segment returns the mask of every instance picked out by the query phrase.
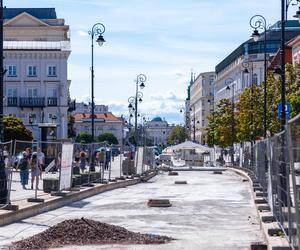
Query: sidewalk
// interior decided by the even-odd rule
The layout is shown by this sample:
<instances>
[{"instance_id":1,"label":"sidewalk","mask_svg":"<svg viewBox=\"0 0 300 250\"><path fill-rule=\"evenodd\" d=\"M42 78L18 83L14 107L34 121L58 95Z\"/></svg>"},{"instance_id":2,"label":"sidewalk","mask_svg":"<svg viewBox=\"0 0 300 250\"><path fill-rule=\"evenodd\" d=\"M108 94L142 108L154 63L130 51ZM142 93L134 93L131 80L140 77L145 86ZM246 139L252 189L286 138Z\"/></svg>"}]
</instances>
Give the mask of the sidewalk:
<instances>
[{"instance_id":1,"label":"sidewalk","mask_svg":"<svg viewBox=\"0 0 300 250\"><path fill-rule=\"evenodd\" d=\"M59 172L51 173L52 172L47 173L43 172L42 175L42 179L39 181L38 190L35 190L35 181L33 187L33 191L31 188L31 176L29 173L29 180L28 184L24 190L22 187L20 181L20 172L13 170L12 177L10 199L11 205L15 205L19 207L19 211L15 212L4 209L0 210L0 226L6 223L4 218L6 214L11 216L11 213L20 213L21 210L27 214L26 216L16 217L12 220L16 220L24 217L28 217L27 215L33 213L28 211L31 208L37 209L36 213L40 213L60 206L70 201L78 200L89 196L109 190L130 185L136 184L140 182L140 178L138 178L106 184L95 184L94 187L81 187L79 191L64 191L65 195L69 197L66 201L59 201L60 205L54 204L58 201L66 197L56 196L51 196L51 194L43 192L43 179L49 177L59 177ZM110 170L104 170L104 180L115 179L116 177L120 177L120 170L122 157L118 156L113 159ZM51 207L45 208L49 205L43 205L39 207L40 203L32 202L27 201L28 198L35 198L44 199L44 203L51 203ZM98 172L103 171L97 166L95 170ZM85 171L89 171L89 166L87 166ZM141 173L141 169L139 169L137 173ZM85 193L83 194L78 194L79 193Z\"/></svg>"}]
</instances>

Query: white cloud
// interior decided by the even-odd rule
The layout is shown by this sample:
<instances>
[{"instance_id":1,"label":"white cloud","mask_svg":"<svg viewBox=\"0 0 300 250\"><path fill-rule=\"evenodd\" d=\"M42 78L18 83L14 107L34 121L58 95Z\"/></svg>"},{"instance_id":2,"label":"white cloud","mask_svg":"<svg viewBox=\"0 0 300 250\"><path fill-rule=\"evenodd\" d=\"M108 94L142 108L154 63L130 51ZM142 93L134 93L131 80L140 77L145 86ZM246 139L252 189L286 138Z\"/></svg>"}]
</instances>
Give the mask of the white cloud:
<instances>
[{"instance_id":1,"label":"white cloud","mask_svg":"<svg viewBox=\"0 0 300 250\"><path fill-rule=\"evenodd\" d=\"M81 30L79 30L76 32L78 36L80 36L85 37L90 35L86 32Z\"/></svg>"},{"instance_id":2,"label":"white cloud","mask_svg":"<svg viewBox=\"0 0 300 250\"><path fill-rule=\"evenodd\" d=\"M184 101L186 97L182 94L176 94L172 91L169 91L165 93L159 93L153 94L150 96L151 100L158 101L165 101L180 102Z\"/></svg>"}]
</instances>

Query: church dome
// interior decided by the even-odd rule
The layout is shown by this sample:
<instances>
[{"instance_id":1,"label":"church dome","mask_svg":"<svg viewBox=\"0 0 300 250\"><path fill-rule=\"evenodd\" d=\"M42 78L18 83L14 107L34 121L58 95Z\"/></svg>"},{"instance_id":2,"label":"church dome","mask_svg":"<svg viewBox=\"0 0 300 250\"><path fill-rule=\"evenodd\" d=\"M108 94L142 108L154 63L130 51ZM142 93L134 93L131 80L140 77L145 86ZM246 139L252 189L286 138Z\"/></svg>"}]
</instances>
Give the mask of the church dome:
<instances>
[{"instance_id":1,"label":"church dome","mask_svg":"<svg viewBox=\"0 0 300 250\"><path fill-rule=\"evenodd\" d=\"M154 118L150 121L157 122L162 122L163 121L161 117L156 117Z\"/></svg>"}]
</instances>

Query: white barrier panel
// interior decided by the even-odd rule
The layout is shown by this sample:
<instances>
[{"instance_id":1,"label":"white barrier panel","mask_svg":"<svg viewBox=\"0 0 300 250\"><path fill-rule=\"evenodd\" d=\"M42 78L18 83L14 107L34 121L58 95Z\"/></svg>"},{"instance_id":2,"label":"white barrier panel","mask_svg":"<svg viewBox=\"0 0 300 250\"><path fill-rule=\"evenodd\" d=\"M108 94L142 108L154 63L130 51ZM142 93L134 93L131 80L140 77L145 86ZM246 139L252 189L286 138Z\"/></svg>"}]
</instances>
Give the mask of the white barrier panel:
<instances>
[{"instance_id":1,"label":"white barrier panel","mask_svg":"<svg viewBox=\"0 0 300 250\"><path fill-rule=\"evenodd\" d=\"M137 174L141 174L143 171L143 160L144 148L142 147L138 147L136 153L135 161L136 163L136 170Z\"/></svg>"},{"instance_id":2,"label":"white barrier panel","mask_svg":"<svg viewBox=\"0 0 300 250\"><path fill-rule=\"evenodd\" d=\"M63 144L62 147L62 156L61 160L60 177L60 186L59 190L61 190L66 189L71 187L72 166L73 154L73 144Z\"/></svg>"}]
</instances>

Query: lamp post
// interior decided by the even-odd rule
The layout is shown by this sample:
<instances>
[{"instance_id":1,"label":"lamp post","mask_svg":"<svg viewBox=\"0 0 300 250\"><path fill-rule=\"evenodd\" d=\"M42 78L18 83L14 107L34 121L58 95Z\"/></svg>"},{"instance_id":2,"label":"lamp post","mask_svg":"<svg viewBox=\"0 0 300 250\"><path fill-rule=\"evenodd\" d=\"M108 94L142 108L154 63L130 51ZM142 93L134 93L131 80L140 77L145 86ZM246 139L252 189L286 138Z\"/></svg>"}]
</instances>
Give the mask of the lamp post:
<instances>
[{"instance_id":1,"label":"lamp post","mask_svg":"<svg viewBox=\"0 0 300 250\"><path fill-rule=\"evenodd\" d=\"M250 60L244 60L242 63L243 73L246 74L250 74L250 78L251 96L251 109L250 120L251 126L250 130L251 152L251 164L253 164L254 160L254 156L253 147L255 138L253 122L253 87L252 89L253 84L256 84L253 81L253 62Z\"/></svg>"},{"instance_id":2,"label":"lamp post","mask_svg":"<svg viewBox=\"0 0 300 250\"><path fill-rule=\"evenodd\" d=\"M215 103L214 98L214 94L212 98L213 99L208 99L208 101L206 101L210 104L208 105L212 105L212 110L209 111L212 111L213 124L215 121L215 106L214 108ZM215 140L215 128L214 130L215 125L214 123L213 128L213 132L212 130L213 135L212 140L213 148L215 143L215 142L214 138Z\"/></svg>"},{"instance_id":3,"label":"lamp post","mask_svg":"<svg viewBox=\"0 0 300 250\"><path fill-rule=\"evenodd\" d=\"M192 118L193 126L193 140L195 143L195 139L196 135L195 137L196 131L196 123L198 124L201 123L197 120L196 122L195 116L195 105L193 105L193 109L191 106L190 111L193 111L193 120Z\"/></svg>"},{"instance_id":4,"label":"lamp post","mask_svg":"<svg viewBox=\"0 0 300 250\"><path fill-rule=\"evenodd\" d=\"M255 15L250 19L249 23L250 25L254 30L251 37L252 37L255 42L259 40L260 35L258 31L258 29L263 29L264 31L264 94L263 123L263 134L264 138L266 138L267 126L267 57L266 53L267 35L267 26L266 19L261 15Z\"/></svg>"},{"instance_id":5,"label":"lamp post","mask_svg":"<svg viewBox=\"0 0 300 250\"><path fill-rule=\"evenodd\" d=\"M143 96L142 92L139 91L139 88L142 89L145 87L146 77L144 74L139 74L135 80L136 86L135 96L132 96L128 98L129 105L128 106L129 110L130 110L134 111L135 121L135 129L134 134L136 146L138 146L138 135L137 131L138 115L138 103L141 103L142 101Z\"/></svg>"},{"instance_id":6,"label":"lamp post","mask_svg":"<svg viewBox=\"0 0 300 250\"><path fill-rule=\"evenodd\" d=\"M94 143L94 117L95 119L94 114L94 37L97 36L98 36L97 40L96 41L100 47L101 46L102 46L105 41L102 35L105 31L105 27L104 25L100 23L95 23L92 28L88 33L91 37L91 103L92 105L91 110L91 114L92 136L92 140Z\"/></svg>"},{"instance_id":7,"label":"lamp post","mask_svg":"<svg viewBox=\"0 0 300 250\"><path fill-rule=\"evenodd\" d=\"M235 128L235 124L234 112L235 108L234 99L234 80L231 78L229 78L225 80L225 85L227 85L226 90L232 90L232 101L231 99L232 104L232 108L231 123L231 148L230 152L231 158L231 163L234 164L234 146Z\"/></svg>"},{"instance_id":8,"label":"lamp post","mask_svg":"<svg viewBox=\"0 0 300 250\"><path fill-rule=\"evenodd\" d=\"M193 141L195 141L195 106L193 106L193 109L191 106L190 111L193 111L193 120L192 118L193 126Z\"/></svg>"},{"instance_id":9,"label":"lamp post","mask_svg":"<svg viewBox=\"0 0 300 250\"><path fill-rule=\"evenodd\" d=\"M4 69L3 62L4 57L3 56L3 39L4 41L3 32L3 0L0 0L0 42L0 141L3 142L4 140L4 135L3 116L3 100L4 96L3 89L3 84L4 86L3 80L6 70Z\"/></svg>"},{"instance_id":10,"label":"lamp post","mask_svg":"<svg viewBox=\"0 0 300 250\"><path fill-rule=\"evenodd\" d=\"M3 91L3 78L6 71L3 66L3 13L3 0L0 0L0 48L0 100L0 142L4 142L4 136L3 115L3 99L4 98ZM9 201L7 196L8 192L7 185L7 178L5 168L4 157L3 153L3 149L1 146L0 157L0 184L2 188L1 187L0 194L0 204L5 204Z\"/></svg>"},{"instance_id":11,"label":"lamp post","mask_svg":"<svg viewBox=\"0 0 300 250\"><path fill-rule=\"evenodd\" d=\"M105 27L102 23L97 23L92 26L92 28L88 33L91 37L91 106L92 104L91 111L91 119L92 141L93 143L95 139L94 128L94 118L95 120L94 107L94 36L98 36L97 40L96 41L100 47L101 46L102 46L105 41L102 35L105 31ZM94 153L92 156L92 160L90 168L90 171L95 171L94 160Z\"/></svg>"}]
</instances>

